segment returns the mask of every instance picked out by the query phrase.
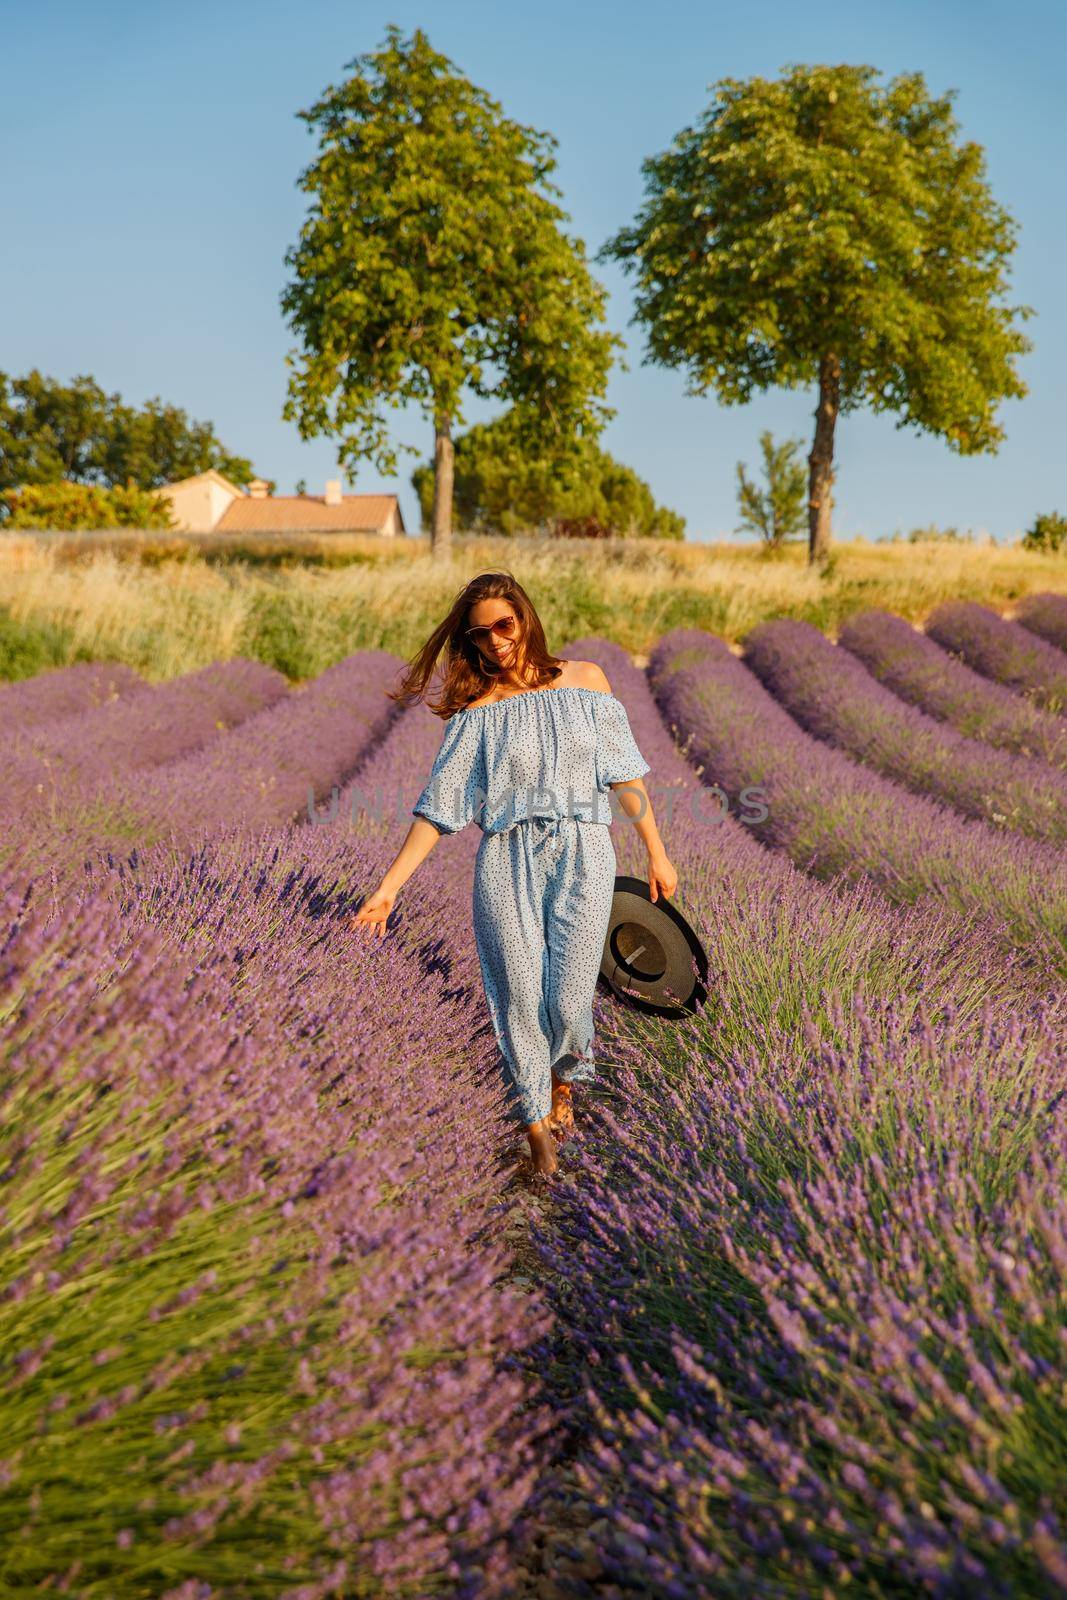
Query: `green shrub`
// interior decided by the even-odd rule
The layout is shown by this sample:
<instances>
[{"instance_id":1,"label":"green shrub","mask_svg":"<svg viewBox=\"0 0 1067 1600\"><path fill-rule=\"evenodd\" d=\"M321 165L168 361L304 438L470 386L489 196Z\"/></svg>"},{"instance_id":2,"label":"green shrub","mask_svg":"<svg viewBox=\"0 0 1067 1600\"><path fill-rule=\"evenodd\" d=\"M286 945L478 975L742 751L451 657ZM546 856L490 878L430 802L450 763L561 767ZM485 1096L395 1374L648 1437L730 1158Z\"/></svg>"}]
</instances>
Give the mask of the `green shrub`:
<instances>
[{"instance_id":1,"label":"green shrub","mask_svg":"<svg viewBox=\"0 0 1067 1600\"><path fill-rule=\"evenodd\" d=\"M259 594L255 596L244 626L239 653L273 668L292 680L304 681L323 669L325 664L316 653L309 620L300 616L300 599L283 593Z\"/></svg>"},{"instance_id":2,"label":"green shrub","mask_svg":"<svg viewBox=\"0 0 1067 1600\"><path fill-rule=\"evenodd\" d=\"M954 527L940 528L932 524L927 526L913 529L909 533L906 540L910 543L931 542L946 542L973 543L973 534L969 531L962 534Z\"/></svg>"},{"instance_id":3,"label":"green shrub","mask_svg":"<svg viewBox=\"0 0 1067 1600\"><path fill-rule=\"evenodd\" d=\"M57 624L17 620L4 608L0 608L0 680L14 681L32 677L47 669L68 664L72 659L70 633Z\"/></svg>"},{"instance_id":4,"label":"green shrub","mask_svg":"<svg viewBox=\"0 0 1067 1600\"><path fill-rule=\"evenodd\" d=\"M27 485L4 491L0 496L0 522L5 529L42 529L72 531L129 527L163 529L172 527L170 508L165 498L152 491L142 489L131 482L124 487L105 488L66 480L51 483Z\"/></svg>"},{"instance_id":5,"label":"green shrub","mask_svg":"<svg viewBox=\"0 0 1067 1600\"><path fill-rule=\"evenodd\" d=\"M1041 552L1055 552L1067 547L1067 518L1057 513L1053 512L1036 516L1032 527L1025 532L1022 541L1023 548Z\"/></svg>"}]
</instances>

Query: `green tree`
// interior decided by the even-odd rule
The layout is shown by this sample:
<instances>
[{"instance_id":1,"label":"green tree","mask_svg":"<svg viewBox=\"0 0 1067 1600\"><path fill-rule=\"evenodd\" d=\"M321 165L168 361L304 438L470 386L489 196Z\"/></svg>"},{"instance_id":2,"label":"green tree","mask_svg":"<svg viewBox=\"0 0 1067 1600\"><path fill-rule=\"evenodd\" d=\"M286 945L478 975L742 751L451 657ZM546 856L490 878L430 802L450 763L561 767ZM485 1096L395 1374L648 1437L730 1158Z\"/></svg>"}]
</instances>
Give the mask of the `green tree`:
<instances>
[{"instance_id":1,"label":"green tree","mask_svg":"<svg viewBox=\"0 0 1067 1600\"><path fill-rule=\"evenodd\" d=\"M993 416L1000 399L1026 394L1013 359L1031 346L1014 323L1031 309L1001 305L1016 226L987 188L983 150L973 141L960 142L950 94L931 99L921 73L903 74L883 86L870 66L795 66L778 79L720 80L700 121L680 132L667 152L643 162L647 198L633 226L621 229L600 251L637 276L636 319L646 326L649 361L686 370L688 394L714 390L725 403L743 403L768 386L814 386L819 398L809 468L809 560L821 562L830 544L835 424L839 415L862 405L899 414L899 423L939 435L961 454L995 450L1004 434Z\"/></svg>"},{"instance_id":2,"label":"green tree","mask_svg":"<svg viewBox=\"0 0 1067 1600\"><path fill-rule=\"evenodd\" d=\"M513 413L509 412L491 422L477 424L455 439L454 490L454 524L463 531L510 534L532 528L548 529L559 520L593 517L623 537L684 538L685 521L680 515L657 504L648 485L633 470L617 461L594 441L586 439L577 451L560 458L529 453ZM424 527L433 525L434 475L432 463L417 466L410 479L419 500Z\"/></svg>"},{"instance_id":3,"label":"green tree","mask_svg":"<svg viewBox=\"0 0 1067 1600\"><path fill-rule=\"evenodd\" d=\"M66 386L34 369L24 377L11 378L0 372L0 488L68 481L88 483L101 481L99 458L108 427L109 410L119 397L109 397L89 375L77 377Z\"/></svg>"},{"instance_id":4,"label":"green tree","mask_svg":"<svg viewBox=\"0 0 1067 1600\"><path fill-rule=\"evenodd\" d=\"M791 438L775 446L771 432L765 429L759 439L766 485L762 490L748 477L743 463L737 463L740 530L756 533L770 549L779 549L788 537L804 533L807 525L807 514L804 467L797 457L803 441Z\"/></svg>"},{"instance_id":5,"label":"green tree","mask_svg":"<svg viewBox=\"0 0 1067 1600\"><path fill-rule=\"evenodd\" d=\"M214 468L239 486L246 484L255 476L251 461L228 452L216 438L212 422L193 422L181 408L164 404L158 397L150 400L139 411L121 405L113 415L111 429L103 455L103 482L116 485L132 479L143 487L154 487Z\"/></svg>"},{"instance_id":6,"label":"green tree","mask_svg":"<svg viewBox=\"0 0 1067 1600\"><path fill-rule=\"evenodd\" d=\"M0 371L0 490L62 481L122 488L131 482L146 489L214 468L241 485L254 476L250 462L223 449L210 422L192 422L184 411L153 397L140 411L123 403L119 394L108 395L92 377L82 374L66 385L33 369L24 377L12 378Z\"/></svg>"},{"instance_id":7,"label":"green tree","mask_svg":"<svg viewBox=\"0 0 1067 1600\"><path fill-rule=\"evenodd\" d=\"M499 105L469 81L415 29L409 41L391 26L383 48L347 63L353 74L299 116L319 132L320 154L298 183L314 199L297 244L285 253L294 274L280 301L303 345L285 358L292 369L283 417L296 422L304 439L326 432L339 437L338 460L352 478L357 460L370 457L381 472L396 471L396 448L390 443L384 408L415 404L433 421L435 477L433 549L445 549L451 532L454 426L462 422L463 392L510 402L530 449L547 440L556 454L598 435L611 412L602 402L617 336L595 325L603 321L605 295L588 270L583 243L567 236L548 176L555 168L552 137L506 119Z\"/></svg>"}]
</instances>

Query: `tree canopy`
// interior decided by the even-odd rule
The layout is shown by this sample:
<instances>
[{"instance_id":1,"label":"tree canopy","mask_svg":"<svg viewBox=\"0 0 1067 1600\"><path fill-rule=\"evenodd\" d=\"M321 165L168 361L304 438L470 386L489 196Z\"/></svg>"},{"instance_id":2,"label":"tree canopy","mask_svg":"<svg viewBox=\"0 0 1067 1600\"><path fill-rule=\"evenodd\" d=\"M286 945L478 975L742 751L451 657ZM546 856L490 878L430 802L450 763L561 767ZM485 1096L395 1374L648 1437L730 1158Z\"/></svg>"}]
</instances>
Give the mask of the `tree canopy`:
<instances>
[{"instance_id":1,"label":"tree canopy","mask_svg":"<svg viewBox=\"0 0 1067 1600\"><path fill-rule=\"evenodd\" d=\"M531 454L512 412L490 422L475 425L455 440L454 513L456 526L463 531L511 533L550 526L560 521L592 518L621 537L684 538L685 521L680 515L657 504L647 483L591 440L583 442L578 452L560 461L552 456ZM433 505L433 467L427 464L415 469L411 480L419 500L424 524L429 524Z\"/></svg>"},{"instance_id":2,"label":"tree canopy","mask_svg":"<svg viewBox=\"0 0 1067 1600\"><path fill-rule=\"evenodd\" d=\"M65 481L109 488L133 485L146 489L215 468L240 486L254 477L251 462L227 451L216 437L212 423L191 421L184 410L153 398L140 409L124 404L118 394L107 395L92 377L82 374L66 385L33 369L24 377L12 378L0 371L0 490Z\"/></svg>"},{"instance_id":3,"label":"tree canopy","mask_svg":"<svg viewBox=\"0 0 1067 1600\"><path fill-rule=\"evenodd\" d=\"M1026 394L1014 358L1031 347L1015 323L1031 311L1002 305L1016 225L989 192L981 146L960 138L950 93L931 98L920 73L907 73L883 85L871 66L793 66L776 80L724 78L714 85L712 102L695 124L680 131L669 150L643 162L646 199L635 221L608 241L600 254L617 259L636 277L636 318L647 333L647 360L686 371L688 393L715 392L725 403L742 403L771 386L815 386L820 397L809 470L809 538L813 560L829 542L834 425L838 414L863 405L898 414L899 424L937 434L959 453L995 450L1004 434L995 414L1000 400Z\"/></svg>"},{"instance_id":4,"label":"tree canopy","mask_svg":"<svg viewBox=\"0 0 1067 1600\"><path fill-rule=\"evenodd\" d=\"M552 136L512 121L489 95L462 75L417 28L407 40L392 26L382 48L349 61L350 76L299 115L319 134L320 154L298 180L312 202L297 243L285 255L293 274L281 302L302 347L286 356L291 373L283 417L296 422L304 439L327 432L338 437L338 462L353 476L357 462L368 458L383 472L395 472L398 447L389 434L387 409L414 404L434 421L436 482L435 545L450 534L452 428L462 422L465 393L507 401L531 449L549 439L554 453L597 435L611 413L602 400L617 336L603 328L605 293L589 272L582 241L568 236L549 176L555 167Z\"/></svg>"}]
</instances>

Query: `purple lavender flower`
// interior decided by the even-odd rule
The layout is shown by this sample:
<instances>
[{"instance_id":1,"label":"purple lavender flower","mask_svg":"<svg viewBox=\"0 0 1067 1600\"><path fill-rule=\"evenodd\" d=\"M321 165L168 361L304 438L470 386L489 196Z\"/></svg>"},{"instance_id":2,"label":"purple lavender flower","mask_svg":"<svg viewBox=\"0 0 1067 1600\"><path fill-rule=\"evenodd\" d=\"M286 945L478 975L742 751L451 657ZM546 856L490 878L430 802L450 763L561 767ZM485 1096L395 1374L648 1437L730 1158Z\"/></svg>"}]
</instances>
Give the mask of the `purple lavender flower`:
<instances>
[{"instance_id":1,"label":"purple lavender flower","mask_svg":"<svg viewBox=\"0 0 1067 1600\"><path fill-rule=\"evenodd\" d=\"M69 667L51 670L19 682L0 685L0 726L7 733L65 719L120 700L130 700L149 687L133 669L120 663L104 662L81 662Z\"/></svg>"},{"instance_id":2,"label":"purple lavender flower","mask_svg":"<svg viewBox=\"0 0 1067 1600\"><path fill-rule=\"evenodd\" d=\"M1067 723L1008 689L981 676L901 618L874 609L852 618L841 627L837 643L863 662L869 672L897 696L949 724L968 737L1067 769Z\"/></svg>"},{"instance_id":3,"label":"purple lavender flower","mask_svg":"<svg viewBox=\"0 0 1067 1600\"><path fill-rule=\"evenodd\" d=\"M769 814L758 835L820 878L871 879L894 901L908 902L927 895L997 932L1002 943L1033 953L1047 974L1067 967L1067 878L1061 853L1037 841L1003 836L860 766L806 734L719 639L695 630L676 630L657 645L648 669L662 713L687 742L691 758L702 766L705 782L716 781L732 794L752 784L765 788Z\"/></svg>"},{"instance_id":4,"label":"purple lavender flower","mask_svg":"<svg viewBox=\"0 0 1067 1600\"><path fill-rule=\"evenodd\" d=\"M1062 651L1067 652L1067 593L1038 593L1025 596L1015 607L1014 620L1031 632Z\"/></svg>"},{"instance_id":5,"label":"purple lavender flower","mask_svg":"<svg viewBox=\"0 0 1067 1600\"><path fill-rule=\"evenodd\" d=\"M1035 703L1054 713L1067 710L1067 655L1018 623L1005 620L977 602L957 601L942 604L926 619L925 632L943 647L980 673L1019 692Z\"/></svg>"},{"instance_id":6,"label":"purple lavender flower","mask_svg":"<svg viewBox=\"0 0 1067 1600\"><path fill-rule=\"evenodd\" d=\"M67 887L82 873L84 861L108 855L125 856L166 840L178 853L231 829L239 837L295 818L334 784L345 779L398 713L396 704L385 697L384 688L393 686L401 661L387 652L369 651L350 657L187 754L138 774L135 782L121 772L103 780L94 769L83 782L73 781L59 789L50 815L40 818L22 811L9 817L0 839L0 860L19 858L25 870Z\"/></svg>"},{"instance_id":7,"label":"purple lavender flower","mask_svg":"<svg viewBox=\"0 0 1067 1600\"><path fill-rule=\"evenodd\" d=\"M248 717L280 701L289 692L285 677L262 664L237 658L155 685L147 686L132 700L128 697L14 734L0 781L0 811L9 816L17 810L56 812L73 793L86 794L100 779L135 773L200 751Z\"/></svg>"},{"instance_id":8,"label":"purple lavender flower","mask_svg":"<svg viewBox=\"0 0 1067 1600\"><path fill-rule=\"evenodd\" d=\"M779 702L811 734L913 790L944 801L967 815L1058 844L1067 840L1067 778L1043 764L968 739L903 702L874 679L853 655L840 649L809 623L789 619L759 624L746 638L743 658Z\"/></svg>"},{"instance_id":9,"label":"purple lavender flower","mask_svg":"<svg viewBox=\"0 0 1067 1600\"><path fill-rule=\"evenodd\" d=\"M5 1178L0 1316L17 1325L24 1357L0 1391L6 1444L19 1463L6 1492L14 1531L4 1558L28 1585L61 1578L78 1554L83 1580L116 1588L153 1558L177 1574L194 1551L196 1575L219 1592L240 1587L258 1563L265 1593L330 1582L342 1557L354 1571L420 1592L444 1566L480 1594L506 1594L506 1541L545 1462L536 1445L544 1423L516 1357L548 1325L540 1304L499 1284L509 1258L495 1228L496 1170L508 1127L479 1028L474 993L423 954L439 908L414 900L410 933L369 948L349 925L359 891L382 867L382 843L300 826L225 838L176 862L163 846L111 867L98 861L81 891L56 908L0 876L0 1046L13 1068L0 1089L0 1147ZM398 1526L394 1509L403 1493L414 1516ZM51 1406L59 1383L73 1399L61 1412ZM279 1548L297 1552L283 1574L274 1559Z\"/></svg>"},{"instance_id":10,"label":"purple lavender flower","mask_svg":"<svg viewBox=\"0 0 1067 1600\"><path fill-rule=\"evenodd\" d=\"M831 1008L837 1038L790 1050L743 999L740 1019L719 1013L671 1052L669 1076L638 1034L618 1049L611 1106L599 1106L583 1133L581 1168L534 1237L556 1311L568 1328L584 1378L574 1468L583 1494L612 1513L596 1549L609 1581L659 1597L896 1591L978 1597L1042 1592L1067 1555L1060 1527L1045 1524L1057 1471L1052 1458L1012 1448L1017 1437L1057 1437L1062 1426L1067 1346L1055 1336L1064 1275L1053 1252L1067 1231L1065 1144L1045 1109L1062 1088L1062 1029L1043 1022L915 1030L893 1003Z\"/></svg>"},{"instance_id":11,"label":"purple lavender flower","mask_svg":"<svg viewBox=\"0 0 1067 1600\"><path fill-rule=\"evenodd\" d=\"M616 645L578 640L565 653L599 659L628 706L665 843L681 874L678 897L713 956L708 1004L670 1027L597 996L604 1083L582 1102L580 1136L533 1242L542 1264L533 1295L510 1291L513 1150L468 920L475 830L442 841L403 893L385 940L365 944L349 917L393 855L440 738L437 718L385 700L400 662L380 652L354 658L186 756L82 788L87 810L51 828L78 871L58 890L41 870L0 873L0 1172L0 1312L15 1359L1 1384L8 1569L25 1588L68 1583L117 1590L158 1567L172 1595L257 1589L280 1597L454 1592L458 1600L505 1600L569 1443L579 1490L611 1513L593 1541L606 1582L677 1600L713 1593L1043 1593L1067 1560L1054 1506L1055 1456L1017 1443L1060 1437L1066 1374L1059 1310L1067 1258L1062 1044L1067 1008L1055 948L1007 895L937 891L929 819L976 829L811 741L734 658L695 633L666 640L647 681ZM846 826L833 882L808 875L796 819L830 852L816 802L853 771L920 817L911 832L882 834L880 863ZM128 815L138 847L77 860L73 841L107 844ZM613 832L621 871L643 869L641 841L620 816ZM767 784L765 816L741 801L753 777ZM728 806L713 822L702 805L718 777ZM956 842L947 859L962 880L972 860ZM354 807L381 793L382 814Z\"/></svg>"}]
</instances>

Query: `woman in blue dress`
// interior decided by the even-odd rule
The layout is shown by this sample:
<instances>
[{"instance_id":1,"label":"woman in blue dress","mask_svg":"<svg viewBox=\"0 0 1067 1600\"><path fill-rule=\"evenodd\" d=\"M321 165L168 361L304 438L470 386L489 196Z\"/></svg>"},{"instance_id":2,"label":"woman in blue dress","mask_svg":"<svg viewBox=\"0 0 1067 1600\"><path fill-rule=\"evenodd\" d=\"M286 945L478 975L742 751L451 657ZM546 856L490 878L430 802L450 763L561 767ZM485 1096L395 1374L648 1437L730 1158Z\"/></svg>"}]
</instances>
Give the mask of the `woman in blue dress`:
<instances>
[{"instance_id":1,"label":"woman in blue dress","mask_svg":"<svg viewBox=\"0 0 1067 1600\"><path fill-rule=\"evenodd\" d=\"M484 834L476 853L472 905L474 931L486 1000L500 1052L510 1114L525 1125L536 1170L550 1177L558 1167L553 1131L572 1126L571 1084L594 1079L592 1002L608 929L616 872L610 793L613 789L646 845L651 898L673 895L678 878L665 852L642 779L650 768L636 745L624 708L596 663L560 659L548 652L542 625L527 594L510 572L489 572L472 579L414 659L394 698L407 702L422 697L442 651L445 665L440 695L428 707L447 721L430 778L417 800L407 838L377 888L364 901L354 923L381 937L397 894L440 837L476 821Z\"/></svg>"}]
</instances>

